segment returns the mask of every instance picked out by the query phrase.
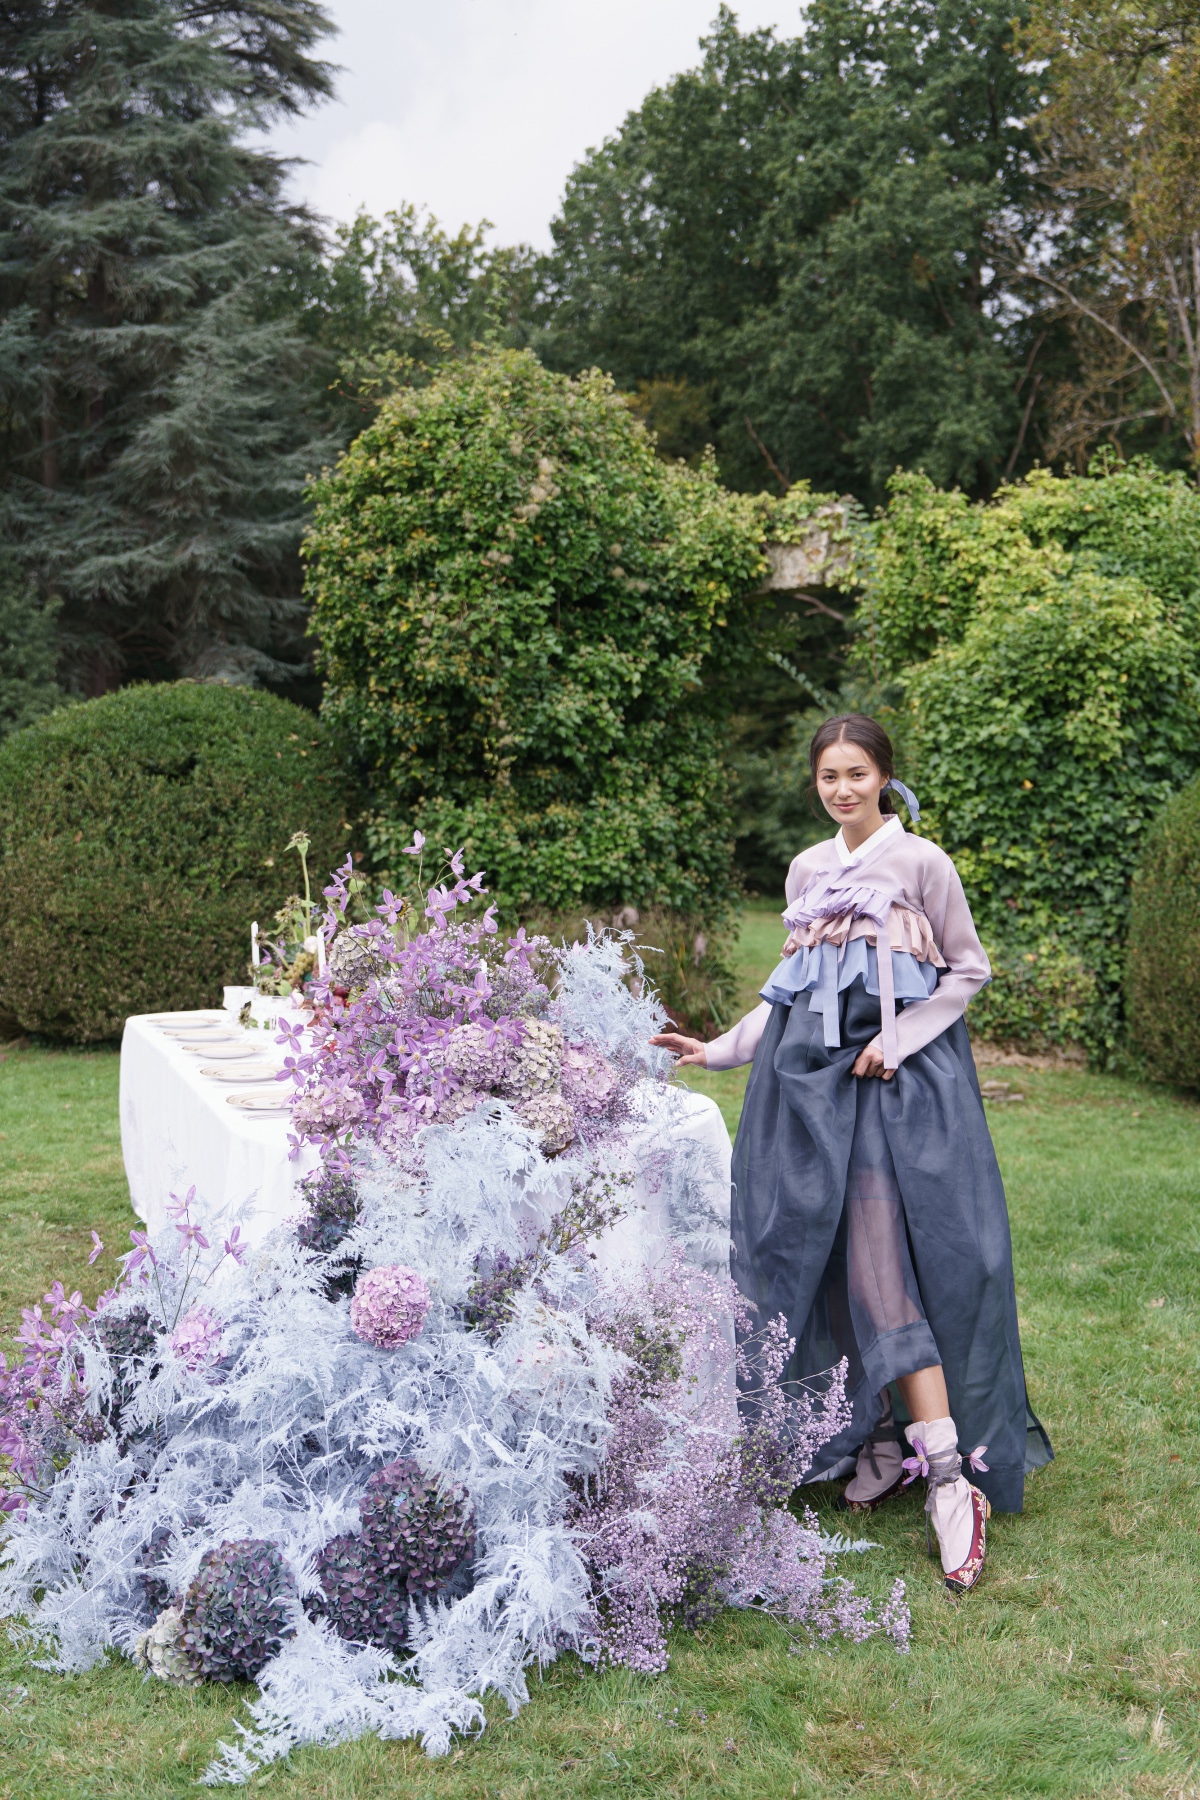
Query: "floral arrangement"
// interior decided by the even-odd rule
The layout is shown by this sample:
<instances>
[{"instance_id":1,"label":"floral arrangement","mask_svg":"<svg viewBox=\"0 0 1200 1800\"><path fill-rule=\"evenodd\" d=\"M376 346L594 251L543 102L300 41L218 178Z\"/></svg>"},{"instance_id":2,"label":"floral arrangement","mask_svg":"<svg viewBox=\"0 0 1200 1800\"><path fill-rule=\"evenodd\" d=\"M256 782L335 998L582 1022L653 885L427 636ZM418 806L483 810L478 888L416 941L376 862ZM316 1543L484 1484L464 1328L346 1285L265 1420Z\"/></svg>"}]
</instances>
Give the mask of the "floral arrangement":
<instances>
[{"instance_id":1,"label":"floral arrangement","mask_svg":"<svg viewBox=\"0 0 1200 1800\"><path fill-rule=\"evenodd\" d=\"M298 1743L332 1743L366 1731L420 1737L433 1754L482 1724L485 1687L517 1709L527 1697L526 1671L570 1648L586 1659L651 1672L665 1667L671 1624L695 1625L726 1604L766 1606L800 1641L885 1632L902 1650L909 1630L900 1586L877 1618L834 1569L839 1547L785 1509L816 1448L844 1426L844 1371L831 1371L822 1391L796 1398L780 1382L790 1347L782 1321L749 1338L727 1272L727 1235L702 1152L676 1133L685 1100L646 1041L663 1017L618 934L569 949L497 932L491 910L463 923L483 884L451 857L449 880L426 895L423 932L406 935L415 910L386 894L373 920L347 921L348 868L327 889L327 968L309 1037L285 1031L295 1088L294 1138L320 1147L322 1167L299 1187L303 1216L248 1253L238 1230L217 1232L194 1193L174 1202L163 1233L133 1232L116 1281L93 1309L58 1284L24 1316L22 1359L0 1367L0 1479L7 1518L0 1601L62 1670L84 1669L115 1647L164 1681L255 1679L249 1722L209 1767L207 1781L239 1783ZM669 1233L614 1279L603 1246L650 1191Z\"/></svg>"}]
</instances>

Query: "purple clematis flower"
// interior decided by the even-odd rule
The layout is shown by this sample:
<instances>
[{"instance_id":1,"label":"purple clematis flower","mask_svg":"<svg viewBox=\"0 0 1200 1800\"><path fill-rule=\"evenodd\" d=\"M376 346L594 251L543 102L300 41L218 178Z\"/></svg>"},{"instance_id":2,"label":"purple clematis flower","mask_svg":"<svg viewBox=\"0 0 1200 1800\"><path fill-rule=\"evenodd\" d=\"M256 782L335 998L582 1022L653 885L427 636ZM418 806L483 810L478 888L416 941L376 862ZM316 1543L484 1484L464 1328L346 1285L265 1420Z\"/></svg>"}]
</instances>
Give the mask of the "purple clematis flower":
<instances>
[{"instance_id":1,"label":"purple clematis flower","mask_svg":"<svg viewBox=\"0 0 1200 1800\"><path fill-rule=\"evenodd\" d=\"M147 1260L152 1266L157 1264L157 1258L145 1231L131 1230L129 1237L135 1248L128 1260L127 1267L131 1272Z\"/></svg>"},{"instance_id":2,"label":"purple clematis flower","mask_svg":"<svg viewBox=\"0 0 1200 1800\"><path fill-rule=\"evenodd\" d=\"M903 1485L907 1486L919 1476L928 1478L929 1466L926 1446L922 1440L914 1438L911 1442L915 1455L903 1460L902 1467L909 1472L906 1476Z\"/></svg>"}]
</instances>

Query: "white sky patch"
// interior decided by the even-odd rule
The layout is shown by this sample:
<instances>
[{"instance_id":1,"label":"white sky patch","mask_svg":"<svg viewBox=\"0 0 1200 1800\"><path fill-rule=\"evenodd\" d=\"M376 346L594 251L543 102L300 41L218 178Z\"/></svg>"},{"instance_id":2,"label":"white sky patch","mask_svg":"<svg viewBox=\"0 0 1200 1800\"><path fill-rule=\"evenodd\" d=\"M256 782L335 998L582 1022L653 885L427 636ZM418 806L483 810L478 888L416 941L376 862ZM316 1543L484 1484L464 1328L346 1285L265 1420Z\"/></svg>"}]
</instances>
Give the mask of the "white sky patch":
<instances>
[{"instance_id":1,"label":"white sky patch","mask_svg":"<svg viewBox=\"0 0 1200 1800\"><path fill-rule=\"evenodd\" d=\"M308 117L272 132L277 151L309 161L296 171L292 190L326 217L350 219L361 205L377 216L408 201L428 208L449 228L490 218L498 241L550 245L549 226L572 166L620 125L651 89L699 61L698 39L708 31L719 0L331 0L330 10L341 32L326 48L328 58L342 66L335 100ZM736 9L743 29L772 24L784 36L799 30L797 0L745 0Z\"/></svg>"}]
</instances>

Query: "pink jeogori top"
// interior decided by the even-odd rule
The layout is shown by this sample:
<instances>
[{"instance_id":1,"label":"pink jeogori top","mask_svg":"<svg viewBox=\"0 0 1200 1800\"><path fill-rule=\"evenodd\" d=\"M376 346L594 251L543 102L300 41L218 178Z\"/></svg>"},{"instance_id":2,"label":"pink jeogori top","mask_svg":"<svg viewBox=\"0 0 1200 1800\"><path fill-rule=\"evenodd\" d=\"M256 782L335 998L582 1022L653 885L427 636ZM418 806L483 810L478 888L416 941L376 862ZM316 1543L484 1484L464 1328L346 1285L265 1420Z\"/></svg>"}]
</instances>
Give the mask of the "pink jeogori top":
<instances>
[{"instance_id":1,"label":"pink jeogori top","mask_svg":"<svg viewBox=\"0 0 1200 1800\"><path fill-rule=\"evenodd\" d=\"M938 1036L964 1013L968 1001L990 980L990 965L978 937L961 882L951 858L934 843L905 832L898 817L892 816L855 852L848 851L841 833L797 855L787 873L785 914L799 955L823 956L832 971L833 956L845 961L848 948L870 942L873 962L877 960L883 1029L873 1042L884 1048L886 1068L894 1067ZM706 1047L707 1067L726 1070L752 1061L771 1008L766 1001ZM931 995L895 1013L891 964L896 956L914 957L940 971ZM836 1045L836 976L824 996L814 992L813 1010L834 1010L833 1035L825 1038ZM877 955L881 936L892 954Z\"/></svg>"}]
</instances>

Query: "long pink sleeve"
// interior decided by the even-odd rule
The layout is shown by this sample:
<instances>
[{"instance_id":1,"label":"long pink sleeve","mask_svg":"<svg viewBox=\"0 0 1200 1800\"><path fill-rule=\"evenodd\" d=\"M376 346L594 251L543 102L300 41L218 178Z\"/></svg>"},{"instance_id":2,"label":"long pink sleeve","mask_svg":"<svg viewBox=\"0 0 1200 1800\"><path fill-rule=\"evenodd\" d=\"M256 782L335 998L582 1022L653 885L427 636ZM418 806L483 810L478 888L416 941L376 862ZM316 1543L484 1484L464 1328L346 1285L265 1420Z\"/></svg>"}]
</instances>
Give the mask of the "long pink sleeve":
<instances>
[{"instance_id":1,"label":"long pink sleeve","mask_svg":"<svg viewBox=\"0 0 1200 1800\"><path fill-rule=\"evenodd\" d=\"M897 1017L897 1040L901 1061L925 1046L962 1016L971 1000L991 978L990 963L977 934L962 883L950 858L941 853L922 869L921 899L938 945L947 964L930 999L904 1007Z\"/></svg>"},{"instance_id":2,"label":"long pink sleeve","mask_svg":"<svg viewBox=\"0 0 1200 1800\"><path fill-rule=\"evenodd\" d=\"M730 1069L752 1062L770 1012L770 1004L764 1001L723 1035L705 1045L706 1066L711 1069Z\"/></svg>"}]
</instances>

